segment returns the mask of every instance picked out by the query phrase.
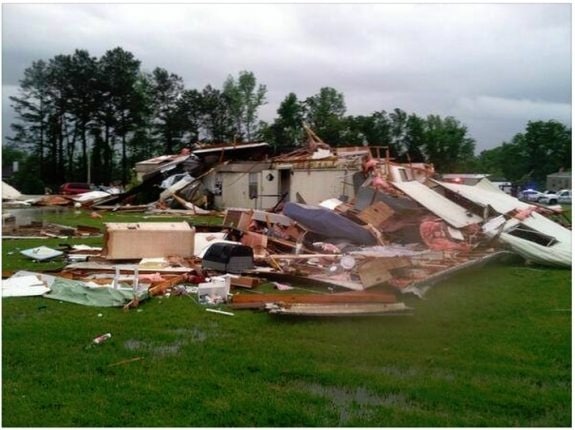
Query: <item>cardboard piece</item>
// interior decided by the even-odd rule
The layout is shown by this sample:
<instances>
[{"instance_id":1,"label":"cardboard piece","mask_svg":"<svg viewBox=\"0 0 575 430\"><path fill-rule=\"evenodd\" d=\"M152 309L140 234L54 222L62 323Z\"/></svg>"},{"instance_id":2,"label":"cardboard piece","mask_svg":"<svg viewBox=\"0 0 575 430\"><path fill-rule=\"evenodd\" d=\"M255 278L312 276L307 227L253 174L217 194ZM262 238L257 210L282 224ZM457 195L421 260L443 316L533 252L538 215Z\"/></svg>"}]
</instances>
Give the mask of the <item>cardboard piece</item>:
<instances>
[{"instance_id":1,"label":"cardboard piece","mask_svg":"<svg viewBox=\"0 0 575 430\"><path fill-rule=\"evenodd\" d=\"M357 217L367 224L372 224L375 228L379 229L387 219L391 217L394 213L393 209L383 202L379 201L366 208L356 215Z\"/></svg>"},{"instance_id":2,"label":"cardboard piece","mask_svg":"<svg viewBox=\"0 0 575 430\"><path fill-rule=\"evenodd\" d=\"M243 231L247 231L252 218L253 211L240 209L227 209L225 215L223 226L230 227Z\"/></svg>"},{"instance_id":3,"label":"cardboard piece","mask_svg":"<svg viewBox=\"0 0 575 430\"><path fill-rule=\"evenodd\" d=\"M278 224L284 227L289 227L293 225L294 221L288 217L282 214L269 212L261 210L244 209L232 208L228 208L226 211L223 225L227 227L232 227L242 231L248 231L250 224L253 220L265 223L269 226L272 224Z\"/></svg>"},{"instance_id":4,"label":"cardboard piece","mask_svg":"<svg viewBox=\"0 0 575 430\"><path fill-rule=\"evenodd\" d=\"M363 286L367 288L382 284L390 280L393 276L390 272L390 270L411 265L410 259L406 257L397 257L387 258L376 258L365 261L358 269L358 273Z\"/></svg>"},{"instance_id":5,"label":"cardboard piece","mask_svg":"<svg viewBox=\"0 0 575 430\"><path fill-rule=\"evenodd\" d=\"M268 236L262 234L251 232L245 232L241 240L242 244L250 247L253 249L254 257L260 258L264 258L266 256L266 252L268 241Z\"/></svg>"},{"instance_id":6,"label":"cardboard piece","mask_svg":"<svg viewBox=\"0 0 575 430\"><path fill-rule=\"evenodd\" d=\"M181 222L159 222L137 223L105 223L106 229L104 235L104 249L101 255L108 259L135 259L176 256L187 257L192 257L194 252L194 237L195 229L185 221Z\"/></svg>"}]
</instances>

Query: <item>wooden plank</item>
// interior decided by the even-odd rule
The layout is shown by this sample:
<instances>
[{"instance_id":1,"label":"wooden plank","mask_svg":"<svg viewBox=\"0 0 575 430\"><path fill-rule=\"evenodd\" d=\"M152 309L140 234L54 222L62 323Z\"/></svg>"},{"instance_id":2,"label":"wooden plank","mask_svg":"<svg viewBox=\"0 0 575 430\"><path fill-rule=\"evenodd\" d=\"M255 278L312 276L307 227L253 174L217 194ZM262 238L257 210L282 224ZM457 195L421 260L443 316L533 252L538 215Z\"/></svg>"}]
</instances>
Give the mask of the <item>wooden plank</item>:
<instances>
[{"instance_id":1,"label":"wooden plank","mask_svg":"<svg viewBox=\"0 0 575 430\"><path fill-rule=\"evenodd\" d=\"M245 276L241 276L239 277L231 277L230 280L231 281L230 285L233 287L249 288L253 288L256 287L262 283L262 280L258 278Z\"/></svg>"},{"instance_id":2,"label":"wooden plank","mask_svg":"<svg viewBox=\"0 0 575 430\"><path fill-rule=\"evenodd\" d=\"M268 256L277 260L286 259L302 259L325 258L340 258L342 254L271 254Z\"/></svg>"},{"instance_id":3,"label":"wooden plank","mask_svg":"<svg viewBox=\"0 0 575 430\"><path fill-rule=\"evenodd\" d=\"M280 252L284 251L286 248L289 249L289 252L295 252L298 247L298 242L280 238L276 237L268 236L268 243L272 244L276 244L278 247ZM310 254L316 251L307 247L304 245L305 236L303 235L298 239L301 244L301 248L299 251L303 253L308 253Z\"/></svg>"},{"instance_id":4,"label":"wooden plank","mask_svg":"<svg viewBox=\"0 0 575 430\"><path fill-rule=\"evenodd\" d=\"M286 283L292 283L304 286L332 288L332 287L343 288L351 290L356 290L363 291L364 288L360 281L341 280L337 277L331 278L327 275L322 276L318 275L300 275L285 273L282 272L282 268L277 263L277 261L268 258L268 263L272 263L275 261L274 267L278 271L263 270L259 270L257 267L249 273L254 276L259 276L268 280Z\"/></svg>"},{"instance_id":5,"label":"wooden plank","mask_svg":"<svg viewBox=\"0 0 575 430\"><path fill-rule=\"evenodd\" d=\"M165 293L169 289L180 283L185 282L185 275L179 275L172 277L174 278L159 283L152 287L147 290L151 296L161 295Z\"/></svg>"},{"instance_id":6,"label":"wooden plank","mask_svg":"<svg viewBox=\"0 0 575 430\"><path fill-rule=\"evenodd\" d=\"M301 240L301 239L306 232L306 231L303 227L296 223L294 223L294 224L287 227L284 227L284 231L288 236L291 240L296 241Z\"/></svg>"},{"instance_id":7,"label":"wooden plank","mask_svg":"<svg viewBox=\"0 0 575 430\"><path fill-rule=\"evenodd\" d=\"M82 225L77 225L77 229L78 233L82 234L86 233L95 234L102 234L102 232L101 228L97 227Z\"/></svg>"},{"instance_id":8,"label":"wooden plank","mask_svg":"<svg viewBox=\"0 0 575 430\"><path fill-rule=\"evenodd\" d=\"M281 315L285 315L323 317L341 317L377 315L393 315L406 314L412 310L403 303L376 303L332 304L306 304L299 303L285 306L272 304L266 308L270 314Z\"/></svg>"},{"instance_id":9,"label":"wooden plank","mask_svg":"<svg viewBox=\"0 0 575 430\"><path fill-rule=\"evenodd\" d=\"M348 293L332 294L276 294L270 293L268 294L242 294L234 295L232 299L232 305L258 304L267 303L307 303L324 304L347 303L396 303L396 298L394 294L390 293L374 293L352 294Z\"/></svg>"},{"instance_id":10,"label":"wooden plank","mask_svg":"<svg viewBox=\"0 0 575 430\"><path fill-rule=\"evenodd\" d=\"M12 276L15 272L12 270L2 270L2 279L6 279Z\"/></svg>"}]
</instances>

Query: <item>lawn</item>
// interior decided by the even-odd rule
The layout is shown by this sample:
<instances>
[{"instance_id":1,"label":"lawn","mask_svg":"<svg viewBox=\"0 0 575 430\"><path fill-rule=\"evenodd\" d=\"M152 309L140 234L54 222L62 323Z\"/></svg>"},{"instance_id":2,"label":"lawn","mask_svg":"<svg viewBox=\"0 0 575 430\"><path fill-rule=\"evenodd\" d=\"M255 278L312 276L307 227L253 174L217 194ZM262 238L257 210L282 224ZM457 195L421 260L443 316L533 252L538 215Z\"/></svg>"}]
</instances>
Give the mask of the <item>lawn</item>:
<instances>
[{"instance_id":1,"label":"lawn","mask_svg":"<svg viewBox=\"0 0 575 430\"><path fill-rule=\"evenodd\" d=\"M9 427L300 427L571 427L571 271L528 266L519 261L502 265L492 265L456 276L432 288L423 299L404 297L415 313L410 316L327 319L289 319L249 310L235 310L233 316L210 313L186 295L151 299L132 310L87 307L43 298L11 298L2 300L2 356L3 384L2 425ZM3 269L29 263L9 263L18 258L15 248L25 249L30 243L3 240ZM112 338L101 345L90 346L91 338L110 331ZM53 263L34 263L39 271ZM58 223L75 224L60 216ZM123 221L118 214L112 221Z\"/></svg>"}]
</instances>

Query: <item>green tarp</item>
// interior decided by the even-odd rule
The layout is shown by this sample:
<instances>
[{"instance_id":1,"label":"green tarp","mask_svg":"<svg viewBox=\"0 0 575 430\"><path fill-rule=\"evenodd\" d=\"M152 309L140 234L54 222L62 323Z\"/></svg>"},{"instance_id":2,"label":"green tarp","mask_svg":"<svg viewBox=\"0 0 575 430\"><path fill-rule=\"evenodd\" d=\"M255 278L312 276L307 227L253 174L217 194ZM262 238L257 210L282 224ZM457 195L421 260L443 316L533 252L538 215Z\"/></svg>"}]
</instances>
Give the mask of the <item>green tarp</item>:
<instances>
[{"instance_id":1,"label":"green tarp","mask_svg":"<svg viewBox=\"0 0 575 430\"><path fill-rule=\"evenodd\" d=\"M105 307L116 307L123 306L134 299L134 291L130 288L120 288L116 289L107 287L88 287L82 282L60 278L56 278L50 287L51 291L42 297L90 306ZM142 300L148 297L147 289L137 293L138 299Z\"/></svg>"}]
</instances>

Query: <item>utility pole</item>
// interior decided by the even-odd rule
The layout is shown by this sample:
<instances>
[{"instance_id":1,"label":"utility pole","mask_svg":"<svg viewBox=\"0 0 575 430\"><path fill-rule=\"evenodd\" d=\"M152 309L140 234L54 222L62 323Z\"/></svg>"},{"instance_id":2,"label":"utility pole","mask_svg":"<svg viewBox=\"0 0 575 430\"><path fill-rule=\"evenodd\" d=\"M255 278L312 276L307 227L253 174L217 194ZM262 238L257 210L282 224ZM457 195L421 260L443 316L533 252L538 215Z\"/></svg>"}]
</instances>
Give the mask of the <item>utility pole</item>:
<instances>
[{"instance_id":1,"label":"utility pole","mask_svg":"<svg viewBox=\"0 0 575 430\"><path fill-rule=\"evenodd\" d=\"M87 152L87 183L90 184L92 183L91 178L91 152L89 149Z\"/></svg>"}]
</instances>

